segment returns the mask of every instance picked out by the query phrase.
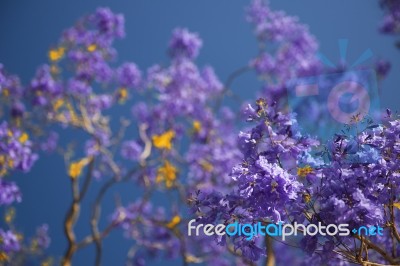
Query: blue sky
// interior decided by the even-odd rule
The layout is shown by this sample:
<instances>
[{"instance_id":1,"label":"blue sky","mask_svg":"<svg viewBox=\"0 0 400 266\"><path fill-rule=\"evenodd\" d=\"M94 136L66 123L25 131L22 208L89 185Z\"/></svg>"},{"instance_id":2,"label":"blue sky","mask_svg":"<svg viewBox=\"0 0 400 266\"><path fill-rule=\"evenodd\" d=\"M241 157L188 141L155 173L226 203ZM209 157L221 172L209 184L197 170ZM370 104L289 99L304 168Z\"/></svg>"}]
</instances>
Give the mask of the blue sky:
<instances>
[{"instance_id":1,"label":"blue sky","mask_svg":"<svg viewBox=\"0 0 400 266\"><path fill-rule=\"evenodd\" d=\"M47 51L57 40L63 29L70 26L80 16L94 11L97 6L109 6L113 11L123 13L126 18L127 38L116 43L120 61L135 61L142 70L156 63L167 62L166 47L171 31L178 26L186 27L192 31L198 32L204 41L204 46L197 61L200 65L212 64L221 80L225 80L232 71L246 64L257 52L257 46L250 27L244 20L244 7L249 1L233 0L132 0L128 1L116 0L61 1L47 0L34 1L4 0L0 4L0 60L10 72L19 74L25 82L31 78L37 66L47 61ZM376 58L390 59L393 65L392 70L387 79L381 85L383 92L380 106L398 109L398 104L400 77L399 73L400 67L398 58L400 51L394 47L394 38L380 35L376 30L383 15L376 0L338 0L332 1L310 0L271 0L272 8L285 10L288 14L297 15L303 23L308 24L312 33L316 36L320 44L320 51L336 63L339 59L338 39L349 38L348 62L352 62L368 48L372 50ZM64 174L64 165L60 159L45 156L35 167L33 172L27 176L20 176L17 181L21 186L24 196L24 202L19 205L18 225L26 234L32 234L36 225L46 222L50 223L53 240L50 252L57 255L61 255L65 247L61 224L65 210L69 201L69 184ZM122 265L128 245L119 231L112 235L105 246L104 265ZM259 87L253 74L247 74L236 81L232 89L245 98L250 98ZM90 247L77 257L77 265L91 265L93 260L93 251ZM88 232L88 223L77 226L78 233ZM112 208L113 193L106 198L109 212ZM120 188L128 195L130 186ZM83 219L87 218L90 213L82 213Z\"/></svg>"}]
</instances>

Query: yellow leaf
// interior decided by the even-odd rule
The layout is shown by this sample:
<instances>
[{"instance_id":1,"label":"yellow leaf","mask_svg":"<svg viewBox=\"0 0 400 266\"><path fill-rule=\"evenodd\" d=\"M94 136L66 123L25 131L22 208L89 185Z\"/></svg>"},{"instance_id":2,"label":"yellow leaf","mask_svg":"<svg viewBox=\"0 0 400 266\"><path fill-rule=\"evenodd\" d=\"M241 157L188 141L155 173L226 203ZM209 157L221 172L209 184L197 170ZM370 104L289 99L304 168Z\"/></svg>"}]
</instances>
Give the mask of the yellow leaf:
<instances>
[{"instance_id":1,"label":"yellow leaf","mask_svg":"<svg viewBox=\"0 0 400 266\"><path fill-rule=\"evenodd\" d=\"M26 133L22 133L20 137L19 138L19 142L23 144L29 139L29 135Z\"/></svg>"},{"instance_id":2,"label":"yellow leaf","mask_svg":"<svg viewBox=\"0 0 400 266\"><path fill-rule=\"evenodd\" d=\"M202 128L202 125L200 121L196 120L193 122L193 131L196 133L200 132Z\"/></svg>"},{"instance_id":3,"label":"yellow leaf","mask_svg":"<svg viewBox=\"0 0 400 266\"><path fill-rule=\"evenodd\" d=\"M152 138L153 143L155 147L159 149L163 149L170 150L172 147L172 140L175 136L175 132L173 130L169 130L164 133L160 135L154 135Z\"/></svg>"},{"instance_id":4,"label":"yellow leaf","mask_svg":"<svg viewBox=\"0 0 400 266\"><path fill-rule=\"evenodd\" d=\"M313 172L313 168L312 170L311 166L307 165L306 166L297 168L297 175L300 177L305 177L309 174Z\"/></svg>"},{"instance_id":5,"label":"yellow leaf","mask_svg":"<svg viewBox=\"0 0 400 266\"><path fill-rule=\"evenodd\" d=\"M87 48L88 53L89 52L93 52L97 49L97 45L95 44L91 44L93 45L89 45Z\"/></svg>"},{"instance_id":6,"label":"yellow leaf","mask_svg":"<svg viewBox=\"0 0 400 266\"><path fill-rule=\"evenodd\" d=\"M396 208L400 209L400 202L395 202L397 203L393 203L393 206Z\"/></svg>"},{"instance_id":7,"label":"yellow leaf","mask_svg":"<svg viewBox=\"0 0 400 266\"><path fill-rule=\"evenodd\" d=\"M168 227L166 228L172 229L181 222L181 220L180 216L176 215L175 215L171 220L166 226Z\"/></svg>"},{"instance_id":8,"label":"yellow leaf","mask_svg":"<svg viewBox=\"0 0 400 266\"><path fill-rule=\"evenodd\" d=\"M174 183L175 179L176 181L177 170L174 165L172 165L169 161L165 161L164 165L157 170L156 183L161 183L159 182L165 181L165 184L167 188L171 188Z\"/></svg>"},{"instance_id":9,"label":"yellow leaf","mask_svg":"<svg viewBox=\"0 0 400 266\"><path fill-rule=\"evenodd\" d=\"M121 88L118 90L118 94L119 102L121 103L125 102L128 98L129 94L128 95L128 90L125 88Z\"/></svg>"},{"instance_id":10,"label":"yellow leaf","mask_svg":"<svg viewBox=\"0 0 400 266\"><path fill-rule=\"evenodd\" d=\"M50 50L48 55L50 60L54 62L57 61L58 61L63 57L65 52L65 48L61 47L60 47L56 49L52 49Z\"/></svg>"},{"instance_id":11,"label":"yellow leaf","mask_svg":"<svg viewBox=\"0 0 400 266\"><path fill-rule=\"evenodd\" d=\"M88 164L89 160L88 158L84 158L80 160L75 162L72 162L69 167L68 173L71 178L74 179L80 176L82 172L83 167L84 167Z\"/></svg>"},{"instance_id":12,"label":"yellow leaf","mask_svg":"<svg viewBox=\"0 0 400 266\"><path fill-rule=\"evenodd\" d=\"M4 262L9 260L9 257L8 256L5 252L1 251L0 254L0 262Z\"/></svg>"}]
</instances>

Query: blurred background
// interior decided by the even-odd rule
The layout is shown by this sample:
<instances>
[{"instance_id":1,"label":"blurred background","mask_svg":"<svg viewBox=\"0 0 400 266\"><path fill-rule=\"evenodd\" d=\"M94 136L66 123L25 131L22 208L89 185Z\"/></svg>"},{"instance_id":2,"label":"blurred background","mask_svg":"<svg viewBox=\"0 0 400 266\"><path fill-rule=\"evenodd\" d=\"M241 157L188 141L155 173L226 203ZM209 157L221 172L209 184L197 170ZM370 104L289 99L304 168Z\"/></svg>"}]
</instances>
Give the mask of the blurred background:
<instances>
[{"instance_id":1,"label":"blurred background","mask_svg":"<svg viewBox=\"0 0 400 266\"><path fill-rule=\"evenodd\" d=\"M244 9L250 1L212 0L193 1L183 0L158 1L154 0L138 0L124 1L120 0L60 1L43 0L33 1L3 0L0 4L0 60L9 72L18 74L26 84L35 73L36 67L47 61L47 53L52 44L56 44L62 31L73 24L78 18L93 11L99 6L108 6L115 12L125 14L127 38L117 41L115 46L119 53L119 62L133 61L143 70L156 63L168 62L166 48L172 29L178 26L185 27L198 33L205 43L196 62L201 66L209 64L214 67L222 82L235 70L247 64L257 53L257 44L249 24L245 22ZM348 63L352 64L367 48L371 49L376 59L388 59L392 64L392 69L387 78L380 85L382 91L381 102L382 108L399 109L396 102L400 94L397 87L400 82L399 50L395 48L393 38L379 34L377 28L383 16L377 0L330 1L310 0L295 1L289 0L271 0L271 8L285 10L288 14L298 16L301 22L309 25L311 33L315 35L320 44L320 51L335 63L339 61L338 39L349 38ZM29 175L15 178L23 193L23 202L17 205L17 225L24 234L33 235L37 225L49 223L52 240L49 253L57 257L63 254L66 244L62 226L66 208L70 202L70 186L61 157L45 155L36 164ZM103 265L123 265L127 251L131 240L124 239L121 232L114 232L104 243ZM259 87L254 74L250 73L240 77L233 85L233 90L244 99L253 99ZM94 247L89 247L77 254L75 259L76 265L92 265L93 261ZM107 216L113 211L115 191L111 191L105 199L102 226L107 222ZM77 224L76 229L78 237L89 231L89 213L82 213L82 221ZM117 186L123 198L134 200L133 189L134 184ZM86 206L91 204L89 195Z\"/></svg>"}]
</instances>

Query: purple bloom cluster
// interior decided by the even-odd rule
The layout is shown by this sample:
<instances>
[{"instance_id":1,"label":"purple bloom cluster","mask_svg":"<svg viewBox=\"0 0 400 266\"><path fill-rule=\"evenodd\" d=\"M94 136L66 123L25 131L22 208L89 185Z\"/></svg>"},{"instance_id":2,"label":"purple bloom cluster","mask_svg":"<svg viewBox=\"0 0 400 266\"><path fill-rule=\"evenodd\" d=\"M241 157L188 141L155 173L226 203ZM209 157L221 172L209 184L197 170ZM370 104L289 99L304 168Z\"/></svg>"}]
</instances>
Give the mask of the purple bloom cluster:
<instances>
[{"instance_id":1,"label":"purple bloom cluster","mask_svg":"<svg viewBox=\"0 0 400 266\"><path fill-rule=\"evenodd\" d=\"M317 166L304 175L304 184L307 188L307 193L305 199L305 212L311 214L308 218L309 223L321 222L325 224L337 224L344 223L349 224L351 229L361 226L381 226L384 230L383 235L371 241L388 250L399 249L394 246L390 239L397 232L396 225L398 218L392 206L398 201L399 189L398 171L399 167L397 142L399 137L399 123L398 118L390 117L387 124L378 126L372 124L362 131L354 138L342 134L337 136L326 146L324 151L316 154L320 156L327 156L328 160L325 164ZM322 259L328 259L333 263L334 254L345 254L340 252L343 248L356 250L353 238L332 238L321 246L324 250ZM311 237L304 240L305 249L309 254L313 254L310 261L321 261L321 254L317 251L319 247L316 243L317 239L315 236L313 241ZM389 257L382 258L375 249L369 255L371 260L380 263L386 263L394 260ZM344 256L351 260L355 260L348 254ZM394 227L385 227L389 222ZM391 116L391 111L387 113Z\"/></svg>"},{"instance_id":2,"label":"purple bloom cluster","mask_svg":"<svg viewBox=\"0 0 400 266\"><path fill-rule=\"evenodd\" d=\"M151 154L149 159L157 162L155 166L145 169L138 175L141 185L151 184L158 188L168 188L166 193L186 195L200 189L210 191L215 188L228 189L231 185L229 174L232 167L240 161L241 155L237 146L234 125L235 114L228 108L221 108L217 114L213 108L214 100L223 90L223 86L210 66L200 69L193 61L201 45L201 41L197 35L186 30L176 29L170 42L171 65L164 67L157 65L150 68L144 81L146 88L143 92L155 97L154 101L138 102L132 107L132 113L140 125L145 125L145 131L140 134L148 136L152 142ZM169 207L161 206L157 207L148 202L139 202L125 207L119 207L113 216L114 225L124 228L125 235L138 241L142 247L133 260L139 262L141 257L150 251L153 255L161 255L162 251L167 252L167 256L174 258L181 256L182 252L186 253L187 260L195 262L219 263L215 265L229 265L229 261L217 255L225 251L224 247L204 244L209 242L206 236L195 243L185 235L176 238L177 230L185 230L184 219L184 210L176 208L180 203L171 202ZM133 161L138 161L140 156L146 153L146 140L142 137L138 140L128 140L122 143L121 154L123 158ZM187 178L180 173L187 170ZM189 143L181 148L179 143Z\"/></svg>"},{"instance_id":3,"label":"purple bloom cluster","mask_svg":"<svg viewBox=\"0 0 400 266\"><path fill-rule=\"evenodd\" d=\"M135 161L139 159L139 157L142 152L143 148L135 141L125 141L121 149L121 154L123 158Z\"/></svg>"},{"instance_id":4,"label":"purple bloom cluster","mask_svg":"<svg viewBox=\"0 0 400 266\"><path fill-rule=\"evenodd\" d=\"M247 10L247 20L252 24L260 46L259 55L248 64L264 82L262 96L256 103L245 107L244 114L249 125L239 133L235 129L237 116L227 107L221 106L221 97L230 89L220 81L212 66L200 67L195 63L203 43L198 34L183 28L174 29L168 48L171 59L168 64L157 64L142 72L136 63L130 62L114 67L117 53L113 46L114 40L124 37L124 17L106 8L100 8L94 13L84 17L64 32L57 44L49 50L49 63L39 67L29 86L23 87L18 77L8 74L0 64L0 91L3 111L10 114L0 126L0 206L21 201L21 193L15 183L6 180L14 170L29 171L37 158L34 147L46 151L63 150L67 174L71 180L73 201L64 225L69 246L63 258L63 265L70 265L75 252L85 245L96 244L96 265L101 259L102 240L115 228L121 228L126 237L135 240L127 259L127 265L145 265L147 258L163 257L183 260L184 264L195 263L211 265L251 265L262 257L271 258L270 250L275 246L275 253L285 254L287 246L268 244L268 240L255 235L250 241L244 236L210 238L202 234L194 239L186 235L187 222L195 217L201 223L293 223L312 224L347 223L351 227L380 225L385 231L380 239L350 237L308 236L293 240L302 250L300 257L282 256L277 261L282 264L317 265L345 265L346 261L368 264L365 260L381 263L397 264L396 252L400 254L398 229L400 198L399 160L400 156L400 120L387 110L388 121L380 126L368 121L366 128L357 127L356 136L340 132L325 144L301 132L295 115L286 111L286 82L294 78L317 75L325 71L317 60L318 44L307 28L295 17L273 10L262 0L254 0ZM15 252L49 248L48 225L39 226L28 250L13 228L11 215L6 216L6 223L12 230L0 230L0 259L19 265ZM108 189L121 181L135 181L134 203L118 202L107 227L101 231L100 211L103 197ZM74 226L77 221L81 204L93 177L100 183L106 178L94 205L90 224L91 234L83 237L75 236ZM387 13L382 30L386 33L398 33L398 6L396 1L381 1ZM60 147L57 139L64 137L55 132L60 126L83 135L85 145ZM133 98L132 119L121 117L118 131L111 118L117 107L123 106ZM391 65L380 60L376 66L379 77L385 77ZM306 114L318 121L322 109L315 105L314 112ZM160 203L153 195L161 195L169 199ZM344 71L347 66L341 65L336 70Z\"/></svg>"},{"instance_id":5,"label":"purple bloom cluster","mask_svg":"<svg viewBox=\"0 0 400 266\"><path fill-rule=\"evenodd\" d=\"M0 92L3 96L15 98L22 96L23 90L20 80L18 76L7 73L2 64L0 64Z\"/></svg>"},{"instance_id":6,"label":"purple bloom cluster","mask_svg":"<svg viewBox=\"0 0 400 266\"><path fill-rule=\"evenodd\" d=\"M117 71L117 75L119 83L122 87L124 87L135 88L139 86L141 81L141 73L136 64L132 63L124 63Z\"/></svg>"},{"instance_id":7,"label":"purple bloom cluster","mask_svg":"<svg viewBox=\"0 0 400 266\"><path fill-rule=\"evenodd\" d=\"M388 34L399 34L400 32L400 4L398 1L394 0L381 0L380 3L382 7L385 11L385 16L380 27L380 31L383 33Z\"/></svg>"},{"instance_id":8,"label":"purple bloom cluster","mask_svg":"<svg viewBox=\"0 0 400 266\"><path fill-rule=\"evenodd\" d=\"M0 64L0 94L1 108L0 110L4 113L9 113L13 119L20 119L24 116L26 109L25 105L22 101L22 98L24 91L18 76L7 73L2 64Z\"/></svg>"},{"instance_id":9,"label":"purple bloom cluster","mask_svg":"<svg viewBox=\"0 0 400 266\"><path fill-rule=\"evenodd\" d=\"M289 16L282 11L275 11L270 9L263 0L254 0L247 10L247 20L254 25L254 31L260 46L260 54L250 62L250 66L255 70L262 80L266 82L263 94L264 96L278 99L283 96L286 89L285 83L291 79L303 76L312 76L321 71L321 65L317 57L318 44L314 37L310 33L307 26L300 23L296 17Z\"/></svg>"},{"instance_id":10,"label":"purple bloom cluster","mask_svg":"<svg viewBox=\"0 0 400 266\"><path fill-rule=\"evenodd\" d=\"M301 210L301 194L304 189L302 184L298 181L292 170L295 165L297 157L318 144L318 142L310 138L302 136L294 131L296 124L295 120L290 116L277 111L274 103L268 102L264 99L258 99L255 107L249 105L246 111L249 121L257 124L250 130L239 134L238 144L243 155L243 162L236 165L233 169L231 175L236 189L224 196L218 192L201 192L194 195L193 204L193 211L199 215L200 221L210 223L218 221L225 223L236 221L242 223L257 221L281 222L288 221L287 210L294 209ZM256 237L252 242L239 237L232 240L236 249L240 249L245 257L251 260L257 260L265 252L258 245Z\"/></svg>"},{"instance_id":11,"label":"purple bloom cluster","mask_svg":"<svg viewBox=\"0 0 400 266\"><path fill-rule=\"evenodd\" d=\"M137 86L140 79L140 73L133 63L127 63L115 70L110 66L110 62L116 57L116 50L112 47L114 39L124 37L124 20L122 15L114 14L109 8L100 8L93 14L85 17L78 22L75 26L70 28L65 31L57 46L53 48L49 51L49 57L51 64L42 66L38 70L29 87L29 92L32 97L34 105L45 107L47 112L62 113L63 118L69 120L73 119L74 114L72 110L68 105L74 106L66 101L69 96L83 102L88 102L91 106L91 115L110 106L112 102L112 98L92 95L98 91L95 91L96 83L106 84L114 81L122 86ZM68 69L73 69L73 75L68 75L64 82L62 75L64 63L68 65Z\"/></svg>"},{"instance_id":12,"label":"purple bloom cluster","mask_svg":"<svg viewBox=\"0 0 400 266\"><path fill-rule=\"evenodd\" d=\"M222 91L222 86L211 67L205 67L202 71L190 60L180 60L178 61L173 61L171 65L167 68L163 68L158 65L151 67L148 71L148 86L154 88L159 94L159 98L162 104L163 112L159 111L161 116L166 117L173 117L179 115L183 115L198 116L203 114L207 115L207 111L203 107L208 99L217 95Z\"/></svg>"},{"instance_id":13,"label":"purple bloom cluster","mask_svg":"<svg viewBox=\"0 0 400 266\"><path fill-rule=\"evenodd\" d=\"M22 198L21 193L17 185L13 182L9 182L2 180L0 180L0 205L9 205L15 202L21 202Z\"/></svg>"},{"instance_id":14,"label":"purple bloom cluster","mask_svg":"<svg viewBox=\"0 0 400 266\"><path fill-rule=\"evenodd\" d=\"M384 236L377 242L382 243L398 229L384 227L389 223L394 224L398 218L394 217L396 212L391 206L399 201L399 150L400 122L388 112L390 119L386 125L376 125L371 122L354 137L343 134L337 135L325 145L321 145L312 138L302 136L297 130L296 120L289 115L278 112L274 103L270 103L260 98L256 103L256 107L249 106L245 111L249 121L257 124L250 130L239 134L239 146L243 154L244 161L233 168L231 176L235 186L232 191L224 195L220 193L203 190L196 193L191 197L192 208L201 223L233 223L275 222L313 224L348 224L350 229L362 226L380 226L385 229ZM356 248L353 237L328 237L320 243L321 236L305 236L298 245L311 257L305 259L310 263L320 263L321 259L330 261L331 265L337 265L341 260L339 254L351 261L357 260L347 252ZM248 260L257 260L267 253L259 247L260 243L256 236L251 242L236 236L229 240L233 242L236 249L240 250ZM394 259L388 258L381 259L376 251L369 252L374 261L383 263ZM218 239L219 243L226 244L228 239ZM387 243L383 245L390 250L391 245ZM323 253L318 252L322 247Z\"/></svg>"},{"instance_id":15,"label":"purple bloom cluster","mask_svg":"<svg viewBox=\"0 0 400 266\"><path fill-rule=\"evenodd\" d=\"M0 125L0 206L8 206L14 203L18 203L22 201L22 195L19 188L15 182L5 180L16 170L27 172L31 169L38 156L33 150L33 144L29 138L28 133L24 132L19 128L4 121ZM0 251L3 257L0 261L3 261L15 252L20 251L22 243L16 233L10 230L6 231L0 228ZM6 222L9 223L8 219L6 214Z\"/></svg>"},{"instance_id":16,"label":"purple bloom cluster","mask_svg":"<svg viewBox=\"0 0 400 266\"><path fill-rule=\"evenodd\" d=\"M43 224L43 225L37 228L36 233L36 240L39 247L43 249L47 249L49 246L51 242L51 240L48 234L49 228L47 224Z\"/></svg>"},{"instance_id":17,"label":"purple bloom cluster","mask_svg":"<svg viewBox=\"0 0 400 266\"><path fill-rule=\"evenodd\" d=\"M202 47L202 41L196 33L189 32L186 28L178 28L174 30L171 41L170 39L169 50L171 56L176 59L181 58L194 59L198 56L200 48Z\"/></svg>"},{"instance_id":18,"label":"purple bloom cluster","mask_svg":"<svg viewBox=\"0 0 400 266\"><path fill-rule=\"evenodd\" d=\"M110 40L115 37L120 38L125 37L125 30L124 26L125 22L124 20L124 16L120 14L114 14L109 8L103 7L97 9L95 13L88 17L88 21L94 24L102 35L105 41Z\"/></svg>"},{"instance_id":19,"label":"purple bloom cluster","mask_svg":"<svg viewBox=\"0 0 400 266\"><path fill-rule=\"evenodd\" d=\"M168 259L174 259L179 258L181 252L185 252L188 262L197 263L207 262L213 265L227 266L232 264L231 260L220 255L226 250L223 247L211 244L209 238L205 237L198 238L195 243L191 242L189 245L190 238L183 234L177 238L175 234L179 234L177 228L182 226L186 231L186 226L176 215L169 219L166 208L152 206L150 202L138 201L126 207L118 207L112 217L113 223L124 229L125 236L129 238L134 238L137 242L137 247L142 248L132 256L128 258L128 264L139 265L144 265L147 257L155 258L162 255Z\"/></svg>"},{"instance_id":20,"label":"purple bloom cluster","mask_svg":"<svg viewBox=\"0 0 400 266\"><path fill-rule=\"evenodd\" d=\"M1 229L0 230L0 240L1 238L0 245L0 250L6 253L15 252L20 250L20 244L17 235L11 231L5 231Z\"/></svg>"},{"instance_id":21,"label":"purple bloom cluster","mask_svg":"<svg viewBox=\"0 0 400 266\"><path fill-rule=\"evenodd\" d=\"M30 170L34 162L37 160L38 156L32 150L32 144L27 133L22 132L18 129L11 126L6 122L3 122L0 126L0 176L4 176L10 171L15 169L20 170L26 172Z\"/></svg>"},{"instance_id":22,"label":"purple bloom cluster","mask_svg":"<svg viewBox=\"0 0 400 266\"><path fill-rule=\"evenodd\" d=\"M45 106L49 104L49 100L54 98L60 96L62 89L61 84L55 80L50 71L50 67L48 65L44 65L38 69L36 73L35 77L31 82L29 91L32 93L33 104L40 106Z\"/></svg>"}]
</instances>

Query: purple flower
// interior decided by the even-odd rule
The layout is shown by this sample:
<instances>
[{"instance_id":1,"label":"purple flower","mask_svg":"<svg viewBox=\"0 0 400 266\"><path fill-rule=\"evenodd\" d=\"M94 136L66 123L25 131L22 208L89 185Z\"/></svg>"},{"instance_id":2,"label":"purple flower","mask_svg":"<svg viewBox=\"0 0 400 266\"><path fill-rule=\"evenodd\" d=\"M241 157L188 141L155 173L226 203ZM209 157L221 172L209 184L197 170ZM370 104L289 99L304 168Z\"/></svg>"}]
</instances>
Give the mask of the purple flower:
<instances>
[{"instance_id":1,"label":"purple flower","mask_svg":"<svg viewBox=\"0 0 400 266\"><path fill-rule=\"evenodd\" d=\"M399 17L393 16L393 14L387 14L384 18L381 24L380 29L381 32L387 34L398 34L400 30L400 22Z\"/></svg>"},{"instance_id":2,"label":"purple flower","mask_svg":"<svg viewBox=\"0 0 400 266\"><path fill-rule=\"evenodd\" d=\"M16 235L11 231L5 231L2 229L0 229L0 240L1 238L0 245L0 250L5 251L3 252L9 253L15 251L19 251L20 249L20 244Z\"/></svg>"},{"instance_id":3,"label":"purple flower","mask_svg":"<svg viewBox=\"0 0 400 266\"><path fill-rule=\"evenodd\" d=\"M89 140L87 140L85 144L85 154L88 156L95 156L99 154L99 145L95 140L91 139Z\"/></svg>"},{"instance_id":4,"label":"purple flower","mask_svg":"<svg viewBox=\"0 0 400 266\"><path fill-rule=\"evenodd\" d=\"M108 35L113 36L121 38L125 36L124 22L124 18L123 15L119 14L115 14L108 8L106 8L102 7L97 9L95 14L93 14L90 18L90 20L94 22L101 33L110 36Z\"/></svg>"},{"instance_id":5,"label":"purple flower","mask_svg":"<svg viewBox=\"0 0 400 266\"><path fill-rule=\"evenodd\" d=\"M385 78L389 72L391 68L391 63L388 61L384 60L380 60L375 63L375 67L377 74L380 78Z\"/></svg>"},{"instance_id":6,"label":"purple flower","mask_svg":"<svg viewBox=\"0 0 400 266\"><path fill-rule=\"evenodd\" d=\"M267 17L271 11L268 7L262 0L254 0L250 6L246 9L247 12L246 17L249 22L257 24L263 22Z\"/></svg>"},{"instance_id":7,"label":"purple flower","mask_svg":"<svg viewBox=\"0 0 400 266\"><path fill-rule=\"evenodd\" d=\"M170 55L174 58L182 58L195 59L198 55L199 51L202 46L202 41L199 37L197 33L193 33L184 28L178 28L173 31L172 38L169 44L169 51Z\"/></svg>"},{"instance_id":8,"label":"purple flower","mask_svg":"<svg viewBox=\"0 0 400 266\"><path fill-rule=\"evenodd\" d=\"M52 131L50 131L46 139L41 143L41 149L44 151L48 152L52 152L56 150L58 142L59 136L56 132Z\"/></svg>"},{"instance_id":9,"label":"purple flower","mask_svg":"<svg viewBox=\"0 0 400 266\"><path fill-rule=\"evenodd\" d=\"M387 0L381 0L381 6L385 13L385 14L380 26L380 30L382 33L387 34L398 35L400 32L400 5L399 1Z\"/></svg>"},{"instance_id":10,"label":"purple flower","mask_svg":"<svg viewBox=\"0 0 400 266\"><path fill-rule=\"evenodd\" d=\"M253 0L251 5L247 10L247 20L253 24L255 34L261 47L267 46L261 50L258 56L250 62L250 67L254 68L261 79L266 81L263 97L271 98L277 101L282 101L286 88L286 82L291 79L306 76L314 76L320 73L322 68L317 56L318 43L314 37L310 33L307 26L299 22L297 17L290 16L281 11L277 11L271 10L265 2L261 0Z\"/></svg>"},{"instance_id":11,"label":"purple flower","mask_svg":"<svg viewBox=\"0 0 400 266\"><path fill-rule=\"evenodd\" d=\"M92 89L90 85L85 81L80 80L76 79L71 79L69 82L68 88L71 93L77 96L88 96L92 91Z\"/></svg>"},{"instance_id":12,"label":"purple flower","mask_svg":"<svg viewBox=\"0 0 400 266\"><path fill-rule=\"evenodd\" d=\"M38 158L37 154L33 153L32 148L32 143L29 139L28 133L22 132L15 128L9 126L7 122L3 122L0 126L0 176L7 174L10 170L17 169L26 172L31 168L33 164Z\"/></svg>"},{"instance_id":13,"label":"purple flower","mask_svg":"<svg viewBox=\"0 0 400 266\"><path fill-rule=\"evenodd\" d=\"M271 73L275 68L275 61L273 57L269 54L268 53L264 53L258 57L251 62L250 65L255 68L256 71L261 74L264 73Z\"/></svg>"},{"instance_id":14,"label":"purple flower","mask_svg":"<svg viewBox=\"0 0 400 266\"><path fill-rule=\"evenodd\" d=\"M103 94L99 95L95 95L89 98L87 109L92 115L102 111L111 107L113 102L113 97L110 95L106 94Z\"/></svg>"},{"instance_id":15,"label":"purple flower","mask_svg":"<svg viewBox=\"0 0 400 266\"><path fill-rule=\"evenodd\" d=\"M37 242L40 248L45 249L47 249L49 246L51 242L51 240L48 234L49 227L47 224L43 224L43 225L37 228L36 232L36 236Z\"/></svg>"},{"instance_id":16,"label":"purple flower","mask_svg":"<svg viewBox=\"0 0 400 266\"><path fill-rule=\"evenodd\" d=\"M122 144L121 153L122 157L126 159L134 161L138 159L143 149L136 141L127 141Z\"/></svg>"},{"instance_id":17,"label":"purple flower","mask_svg":"<svg viewBox=\"0 0 400 266\"><path fill-rule=\"evenodd\" d=\"M132 63L126 63L117 69L117 75L118 83L123 87L135 88L139 86L141 81L141 73L136 64Z\"/></svg>"},{"instance_id":18,"label":"purple flower","mask_svg":"<svg viewBox=\"0 0 400 266\"><path fill-rule=\"evenodd\" d=\"M22 195L17 185L13 182L8 182L1 179L0 182L0 205L9 205L15 202L21 202L22 198Z\"/></svg>"},{"instance_id":19,"label":"purple flower","mask_svg":"<svg viewBox=\"0 0 400 266\"><path fill-rule=\"evenodd\" d=\"M318 241L318 237L316 236L305 236L301 241L301 246L304 251L309 255L312 255L316 249L317 247Z\"/></svg>"},{"instance_id":20,"label":"purple flower","mask_svg":"<svg viewBox=\"0 0 400 266\"><path fill-rule=\"evenodd\" d=\"M4 72L4 68L3 64L0 63L0 94L2 90L5 85L4 85L6 81L6 76Z\"/></svg>"},{"instance_id":21,"label":"purple flower","mask_svg":"<svg viewBox=\"0 0 400 266\"><path fill-rule=\"evenodd\" d=\"M219 92L223 90L223 85L216 75L213 68L209 66L203 69L201 74L204 81L205 81L207 90L208 90L212 93L214 93Z\"/></svg>"},{"instance_id":22,"label":"purple flower","mask_svg":"<svg viewBox=\"0 0 400 266\"><path fill-rule=\"evenodd\" d=\"M13 105L11 107L11 114L13 118L21 118L24 114L26 109L24 104L23 103L18 101L18 102L13 103Z\"/></svg>"},{"instance_id":23,"label":"purple flower","mask_svg":"<svg viewBox=\"0 0 400 266\"><path fill-rule=\"evenodd\" d=\"M30 84L29 90L33 97L33 104L40 106L45 106L49 104L49 100L52 99L61 94L62 90L62 86L54 79L50 71L50 67L47 65L43 65L38 69L34 78Z\"/></svg>"},{"instance_id":24,"label":"purple flower","mask_svg":"<svg viewBox=\"0 0 400 266\"><path fill-rule=\"evenodd\" d=\"M0 93L1 93L5 96L14 100L19 100L23 95L23 89L24 89L21 84L19 77L15 75L11 75L7 73L3 65L1 63L0 65Z\"/></svg>"}]
</instances>

